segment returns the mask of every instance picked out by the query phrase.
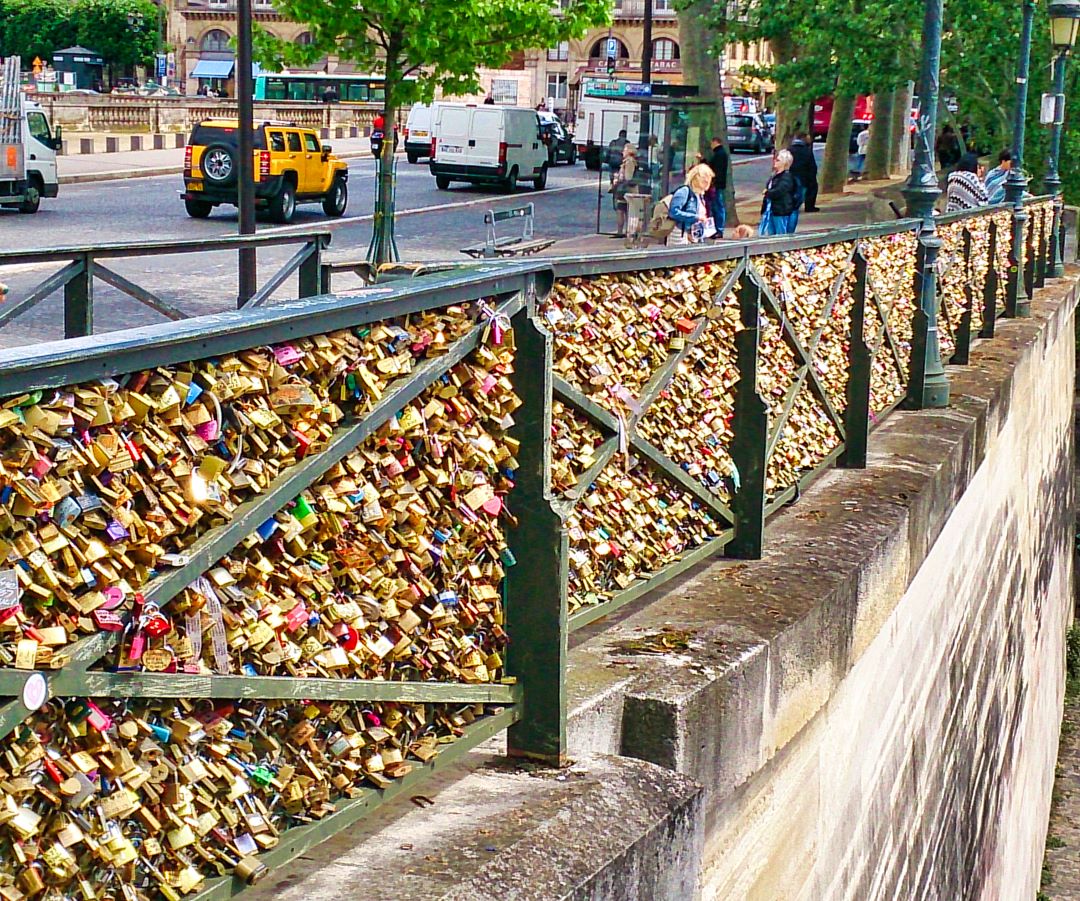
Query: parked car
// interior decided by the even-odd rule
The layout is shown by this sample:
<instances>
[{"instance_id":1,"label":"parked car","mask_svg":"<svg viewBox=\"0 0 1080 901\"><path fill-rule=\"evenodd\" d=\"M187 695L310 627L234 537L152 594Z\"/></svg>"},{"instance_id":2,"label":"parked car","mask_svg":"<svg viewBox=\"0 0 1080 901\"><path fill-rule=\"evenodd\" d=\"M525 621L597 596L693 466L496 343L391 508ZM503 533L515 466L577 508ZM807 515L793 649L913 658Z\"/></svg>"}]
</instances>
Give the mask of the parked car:
<instances>
[{"instance_id":1,"label":"parked car","mask_svg":"<svg viewBox=\"0 0 1080 901\"><path fill-rule=\"evenodd\" d=\"M743 150L760 154L773 151L774 141L772 132L759 114L738 114L727 116L727 135L729 148L732 152Z\"/></svg>"},{"instance_id":2,"label":"parked car","mask_svg":"<svg viewBox=\"0 0 1080 901\"><path fill-rule=\"evenodd\" d=\"M512 192L519 181L531 181L536 190L543 190L546 186L549 167L548 149L541 138L539 114L533 109L507 106L442 104L436 113L430 169L439 190L446 190L453 180L495 186L506 192Z\"/></svg>"},{"instance_id":3,"label":"parked car","mask_svg":"<svg viewBox=\"0 0 1080 901\"><path fill-rule=\"evenodd\" d=\"M541 136L548 149L548 160L550 166L555 166L559 161L564 161L574 166L577 161L577 149L573 136L568 133L565 127L558 117L548 112L539 112Z\"/></svg>"},{"instance_id":4,"label":"parked car","mask_svg":"<svg viewBox=\"0 0 1080 901\"><path fill-rule=\"evenodd\" d=\"M333 156L330 145L322 144L317 131L281 121L266 121L256 126L254 137L254 171L256 207L268 212L274 222L291 222L297 203L321 203L327 216L336 217L344 215L348 200L346 163ZM196 124L189 138L185 152L183 200L188 214L195 218L206 218L217 205L236 205L239 143L239 125L237 120L213 119Z\"/></svg>"}]
</instances>

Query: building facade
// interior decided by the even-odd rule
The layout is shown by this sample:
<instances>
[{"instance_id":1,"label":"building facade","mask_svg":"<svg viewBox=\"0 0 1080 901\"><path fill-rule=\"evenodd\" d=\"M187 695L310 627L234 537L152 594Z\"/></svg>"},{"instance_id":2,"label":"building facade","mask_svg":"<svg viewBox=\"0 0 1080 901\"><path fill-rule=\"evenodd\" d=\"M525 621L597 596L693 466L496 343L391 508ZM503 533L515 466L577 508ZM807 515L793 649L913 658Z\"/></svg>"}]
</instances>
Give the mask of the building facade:
<instances>
[{"instance_id":1,"label":"building facade","mask_svg":"<svg viewBox=\"0 0 1080 901\"><path fill-rule=\"evenodd\" d=\"M564 41L556 47L519 53L504 69L479 71L480 93L459 99L478 102L491 95L497 103L534 107L543 102L549 108L569 115L576 107L584 77L607 77L607 40L616 41L616 77L625 80L640 80L644 40L645 0L615 0L611 27L591 29L581 40ZM231 94L234 56L230 43L236 33L236 0L167 0L167 41L176 48L176 85L192 95L204 84ZM677 17L673 0L653 0L652 75L653 82L682 84L683 76ZM765 42L754 45L731 45L717 64L725 93L752 94L768 93L770 85L742 76L742 67L765 64L771 59ZM309 37L306 27L288 21L275 11L272 0L252 0L254 18L260 25L282 39L301 43ZM329 73L353 71L331 57L318 68Z\"/></svg>"}]
</instances>

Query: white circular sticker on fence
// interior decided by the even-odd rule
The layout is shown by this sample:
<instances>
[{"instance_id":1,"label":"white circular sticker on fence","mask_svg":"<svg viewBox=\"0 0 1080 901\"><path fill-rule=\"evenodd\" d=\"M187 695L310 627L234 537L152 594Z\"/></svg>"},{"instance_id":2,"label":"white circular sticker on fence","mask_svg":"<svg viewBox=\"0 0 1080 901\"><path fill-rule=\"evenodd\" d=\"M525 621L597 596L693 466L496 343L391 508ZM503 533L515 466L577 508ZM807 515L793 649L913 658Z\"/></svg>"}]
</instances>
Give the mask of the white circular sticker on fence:
<instances>
[{"instance_id":1,"label":"white circular sticker on fence","mask_svg":"<svg viewBox=\"0 0 1080 901\"><path fill-rule=\"evenodd\" d=\"M22 701L25 707L32 711L40 709L47 700L48 691L46 678L40 673L32 673L25 683L22 692Z\"/></svg>"}]
</instances>

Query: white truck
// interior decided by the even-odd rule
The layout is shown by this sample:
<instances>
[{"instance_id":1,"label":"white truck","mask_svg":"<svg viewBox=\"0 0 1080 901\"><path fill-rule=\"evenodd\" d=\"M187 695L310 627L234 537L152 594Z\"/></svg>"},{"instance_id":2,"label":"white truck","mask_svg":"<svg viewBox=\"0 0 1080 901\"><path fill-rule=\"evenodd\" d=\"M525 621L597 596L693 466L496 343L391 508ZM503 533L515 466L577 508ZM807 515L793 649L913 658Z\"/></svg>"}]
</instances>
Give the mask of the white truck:
<instances>
[{"instance_id":1,"label":"white truck","mask_svg":"<svg viewBox=\"0 0 1080 901\"><path fill-rule=\"evenodd\" d=\"M20 88L19 57L9 57L0 69L0 207L26 213L37 212L42 197L51 198L58 196L57 153L61 146L60 129L51 130L46 114L39 105L28 100Z\"/></svg>"},{"instance_id":2,"label":"white truck","mask_svg":"<svg viewBox=\"0 0 1080 901\"><path fill-rule=\"evenodd\" d=\"M625 139L637 145L640 135L641 105L618 100L585 95L579 101L574 135L578 156L584 159L588 170L599 170L603 164L618 166L621 158L608 159L607 149L613 140L619 143L618 153L621 154L621 133L625 131Z\"/></svg>"},{"instance_id":3,"label":"white truck","mask_svg":"<svg viewBox=\"0 0 1080 901\"><path fill-rule=\"evenodd\" d=\"M453 181L496 186L505 192L512 192L519 181L530 181L537 191L546 188L549 164L548 149L542 138L539 117L534 109L485 104L475 105L438 104L436 110L433 131L433 153L429 165L439 190L446 190Z\"/></svg>"}]
</instances>

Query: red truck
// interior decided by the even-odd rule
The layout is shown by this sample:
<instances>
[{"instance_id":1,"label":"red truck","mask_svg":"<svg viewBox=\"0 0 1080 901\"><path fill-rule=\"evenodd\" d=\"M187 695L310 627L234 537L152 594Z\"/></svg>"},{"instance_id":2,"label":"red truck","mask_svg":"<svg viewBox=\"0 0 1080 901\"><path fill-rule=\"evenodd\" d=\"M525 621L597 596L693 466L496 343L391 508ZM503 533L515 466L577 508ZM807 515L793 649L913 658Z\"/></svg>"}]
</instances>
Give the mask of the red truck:
<instances>
[{"instance_id":1,"label":"red truck","mask_svg":"<svg viewBox=\"0 0 1080 901\"><path fill-rule=\"evenodd\" d=\"M824 140L827 136L832 115L834 101L832 96L825 96L814 101L813 108L813 117L811 138L815 140L820 139ZM853 124L868 127L873 118L873 95L859 95L856 99L852 120Z\"/></svg>"}]
</instances>

